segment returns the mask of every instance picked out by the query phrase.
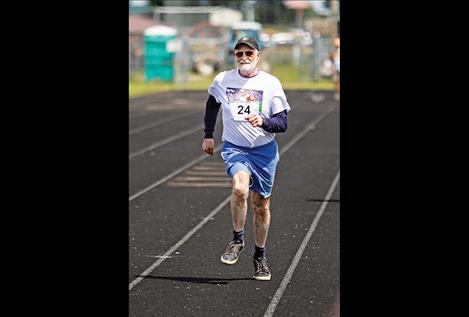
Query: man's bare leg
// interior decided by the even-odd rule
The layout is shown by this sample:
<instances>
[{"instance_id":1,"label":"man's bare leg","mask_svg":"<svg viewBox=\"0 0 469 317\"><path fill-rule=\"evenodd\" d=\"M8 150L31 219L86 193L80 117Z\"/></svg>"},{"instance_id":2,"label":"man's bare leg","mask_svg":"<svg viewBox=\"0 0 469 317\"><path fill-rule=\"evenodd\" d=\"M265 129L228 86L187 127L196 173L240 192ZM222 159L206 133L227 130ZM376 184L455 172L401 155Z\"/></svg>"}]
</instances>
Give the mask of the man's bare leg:
<instances>
[{"instance_id":1,"label":"man's bare leg","mask_svg":"<svg viewBox=\"0 0 469 317\"><path fill-rule=\"evenodd\" d=\"M233 177L232 184L231 210L233 226L233 230L238 232L244 229L247 211L247 199L249 195L249 191L250 173L243 171L238 171Z\"/></svg>"},{"instance_id":2,"label":"man's bare leg","mask_svg":"<svg viewBox=\"0 0 469 317\"><path fill-rule=\"evenodd\" d=\"M254 215L253 219L255 239L255 252L253 258L255 272L254 277L257 280L265 280L267 281L271 279L271 274L267 264L267 260L265 256L265 246L270 223L270 198L264 198L258 193L253 191L252 199Z\"/></svg>"},{"instance_id":3,"label":"man's bare leg","mask_svg":"<svg viewBox=\"0 0 469 317\"><path fill-rule=\"evenodd\" d=\"M255 238L255 242L257 246L262 248L265 247L269 227L270 223L270 198L264 198L257 192L253 191L252 200L254 217L253 215L253 223Z\"/></svg>"},{"instance_id":4,"label":"man's bare leg","mask_svg":"<svg viewBox=\"0 0 469 317\"><path fill-rule=\"evenodd\" d=\"M250 173L243 171L239 171L233 176L232 183L231 209L233 229L234 231L234 237L221 257L221 262L225 264L232 265L238 261L240 253L244 250L244 241L243 237L244 233L244 228L247 211L247 199L249 195L249 191Z\"/></svg>"}]
</instances>

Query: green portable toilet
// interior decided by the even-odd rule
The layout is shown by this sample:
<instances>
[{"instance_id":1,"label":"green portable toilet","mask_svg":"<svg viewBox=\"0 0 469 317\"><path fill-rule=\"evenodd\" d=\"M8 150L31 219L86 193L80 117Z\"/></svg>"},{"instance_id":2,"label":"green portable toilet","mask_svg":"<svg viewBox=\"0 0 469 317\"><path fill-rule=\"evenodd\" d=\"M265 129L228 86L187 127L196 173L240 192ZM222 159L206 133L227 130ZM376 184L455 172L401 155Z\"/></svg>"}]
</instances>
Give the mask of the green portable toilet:
<instances>
[{"instance_id":1,"label":"green portable toilet","mask_svg":"<svg viewBox=\"0 0 469 317\"><path fill-rule=\"evenodd\" d=\"M145 65L145 80L153 80L158 79L162 81L173 81L174 77L174 53L171 49L171 43L175 41L177 33L176 29L167 26L157 25L148 28L144 30L144 43Z\"/></svg>"}]
</instances>

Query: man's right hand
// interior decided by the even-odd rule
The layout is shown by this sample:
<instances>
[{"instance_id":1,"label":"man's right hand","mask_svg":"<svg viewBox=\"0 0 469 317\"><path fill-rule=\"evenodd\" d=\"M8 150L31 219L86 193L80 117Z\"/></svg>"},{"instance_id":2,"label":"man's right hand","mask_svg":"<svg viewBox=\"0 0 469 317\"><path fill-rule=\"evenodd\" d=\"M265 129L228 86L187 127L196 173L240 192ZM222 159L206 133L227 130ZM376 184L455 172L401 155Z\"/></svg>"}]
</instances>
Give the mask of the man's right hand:
<instances>
[{"instance_id":1,"label":"man's right hand","mask_svg":"<svg viewBox=\"0 0 469 317\"><path fill-rule=\"evenodd\" d=\"M208 154L212 156L213 156L214 148L214 142L213 138L205 138L203 141L202 146L202 150Z\"/></svg>"}]
</instances>

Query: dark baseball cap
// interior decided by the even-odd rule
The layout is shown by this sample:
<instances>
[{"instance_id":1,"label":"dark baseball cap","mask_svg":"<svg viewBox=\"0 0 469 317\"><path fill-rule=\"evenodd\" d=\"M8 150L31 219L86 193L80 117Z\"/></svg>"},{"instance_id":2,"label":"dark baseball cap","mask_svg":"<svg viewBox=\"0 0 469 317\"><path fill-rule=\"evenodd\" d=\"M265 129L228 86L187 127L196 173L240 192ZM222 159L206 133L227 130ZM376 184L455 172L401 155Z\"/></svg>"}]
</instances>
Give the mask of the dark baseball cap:
<instances>
[{"instance_id":1,"label":"dark baseball cap","mask_svg":"<svg viewBox=\"0 0 469 317\"><path fill-rule=\"evenodd\" d=\"M235 49L239 46L239 45L244 44L250 47L259 51L260 51L259 45L255 38L249 37L242 37L236 42Z\"/></svg>"}]
</instances>

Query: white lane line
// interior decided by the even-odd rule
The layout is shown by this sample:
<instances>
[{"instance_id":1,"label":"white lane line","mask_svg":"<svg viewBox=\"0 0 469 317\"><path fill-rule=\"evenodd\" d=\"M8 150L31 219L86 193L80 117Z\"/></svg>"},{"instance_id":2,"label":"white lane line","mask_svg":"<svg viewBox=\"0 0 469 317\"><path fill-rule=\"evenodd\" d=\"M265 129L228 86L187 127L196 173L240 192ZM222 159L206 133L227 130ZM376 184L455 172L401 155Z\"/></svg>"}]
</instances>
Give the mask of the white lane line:
<instances>
[{"instance_id":1,"label":"white lane line","mask_svg":"<svg viewBox=\"0 0 469 317\"><path fill-rule=\"evenodd\" d=\"M170 256L175 251L196 232L209 220L207 219L213 218L231 199L231 195L230 195L212 211L197 225L179 241L166 252L163 256ZM321 116L315 120L310 124L301 132L298 134L302 136L300 137L296 137L285 146L283 148L281 152L280 150L279 156L283 153L288 149L310 130L321 120L336 107L332 107L332 110L328 111L326 114ZM129 291L162 263L166 258L161 258L144 271L139 277L132 281L129 285ZM220 145L217 151L222 147ZM203 156L204 159L207 156Z\"/></svg>"},{"instance_id":2,"label":"white lane line","mask_svg":"<svg viewBox=\"0 0 469 317\"><path fill-rule=\"evenodd\" d=\"M150 145L136 152L132 153L129 155L129 159L131 159L137 156L154 149L185 136L186 136L204 128L204 124L200 124L190 129L185 130L170 137L168 137L164 139Z\"/></svg>"},{"instance_id":3,"label":"white lane line","mask_svg":"<svg viewBox=\"0 0 469 317\"><path fill-rule=\"evenodd\" d=\"M311 96L311 100L315 102L316 103L318 103L324 100L325 98L326 97L322 94L312 94Z\"/></svg>"},{"instance_id":4,"label":"white lane line","mask_svg":"<svg viewBox=\"0 0 469 317\"><path fill-rule=\"evenodd\" d=\"M173 179L173 181L177 182L182 181L214 181L227 182L231 182L231 181L228 176L222 177L207 177L189 176L178 176Z\"/></svg>"},{"instance_id":5,"label":"white lane line","mask_svg":"<svg viewBox=\"0 0 469 317\"><path fill-rule=\"evenodd\" d=\"M172 182L172 181L167 184L168 187L192 187L196 188L207 187L212 187L216 188L225 187L230 188L232 187L232 183L227 181L223 182L205 182L207 181L201 182Z\"/></svg>"},{"instance_id":6,"label":"white lane line","mask_svg":"<svg viewBox=\"0 0 469 317\"><path fill-rule=\"evenodd\" d=\"M207 222L213 218L231 199L231 195L222 202L208 215L197 225L190 231L180 240L174 245L160 258L149 267L137 278L132 281L129 285L129 291L147 276L166 259L174 252L184 243L196 232Z\"/></svg>"},{"instance_id":7,"label":"white lane line","mask_svg":"<svg viewBox=\"0 0 469 317\"><path fill-rule=\"evenodd\" d=\"M129 202L134 199L163 183L172 177L176 175L206 158L207 158L207 154L203 154L187 164L176 170L159 180L147 187L136 193L129 198ZM301 132L296 136L289 142L279 151L279 156L287 150L302 137L309 131L315 129L317 124L320 121L335 109L335 105L328 110L328 111L321 115L312 122ZM217 173L216 175L225 175L225 172L205 172L214 175L213 173ZM218 152L221 148L221 144L214 148L214 153ZM188 174L191 174L190 171L187 171Z\"/></svg>"},{"instance_id":8,"label":"white lane line","mask_svg":"<svg viewBox=\"0 0 469 317\"><path fill-rule=\"evenodd\" d=\"M227 176L226 172L224 171L199 171L189 170L184 173L187 175L206 176Z\"/></svg>"},{"instance_id":9,"label":"white lane line","mask_svg":"<svg viewBox=\"0 0 469 317\"><path fill-rule=\"evenodd\" d=\"M212 166L196 166L191 170L198 171L213 171L214 169L214 167ZM220 169L222 168L220 165Z\"/></svg>"},{"instance_id":10,"label":"white lane line","mask_svg":"<svg viewBox=\"0 0 469 317\"><path fill-rule=\"evenodd\" d=\"M151 122L145 125L132 129L129 130L129 135L139 133L148 129L157 127L158 126L175 120L180 119L187 116L196 114L198 112L191 112L189 113L185 113L177 115L161 120L153 122Z\"/></svg>"},{"instance_id":11,"label":"white lane line","mask_svg":"<svg viewBox=\"0 0 469 317\"><path fill-rule=\"evenodd\" d=\"M328 204L328 202L334 191L340 177L340 170L339 170L329 189L323 202L311 226L301 244L297 252L280 285L270 303L263 317L271 317L285 290L293 274L312 235L315 230L320 219L322 215Z\"/></svg>"},{"instance_id":12,"label":"white lane line","mask_svg":"<svg viewBox=\"0 0 469 317\"><path fill-rule=\"evenodd\" d=\"M279 156L280 155L286 151L301 138L310 131L315 129L317 124L330 113L335 109L335 105L329 109L329 110L322 114L312 122L306 126L306 127L303 131L299 133L290 141L284 146L282 148L279 152Z\"/></svg>"},{"instance_id":13,"label":"white lane line","mask_svg":"<svg viewBox=\"0 0 469 317\"><path fill-rule=\"evenodd\" d=\"M166 181L172 177L180 173L186 169L187 169L200 161L209 157L208 155L204 153L195 159L191 161L185 165L176 170L162 178L157 181L149 186L129 197L129 202L136 198L152 189ZM218 152L221 148L221 145L218 145L218 146L214 148L214 153Z\"/></svg>"},{"instance_id":14,"label":"white lane line","mask_svg":"<svg viewBox=\"0 0 469 317\"><path fill-rule=\"evenodd\" d=\"M207 155L203 154L194 160L185 165L173 172L145 188L140 191L129 197L129 202L130 201L145 193L164 182L173 176L179 173L195 164L207 157ZM292 145L287 145L279 152L279 156L291 146ZM310 130L315 128L315 124L320 121L316 121L316 122L312 124L310 128L303 132L305 133ZM216 174L209 174L212 175L225 175L225 172L206 172L209 173L218 173ZM306 95L300 102L301 103L306 100L307 100L310 95ZM214 148L214 153L221 149L221 145ZM324 116L320 116L320 120L321 119L330 112L327 112ZM192 173L192 171L187 171L188 175ZM289 144L293 144L291 141ZM203 174L198 174L201 175Z\"/></svg>"},{"instance_id":15,"label":"white lane line","mask_svg":"<svg viewBox=\"0 0 469 317\"><path fill-rule=\"evenodd\" d=\"M133 97L129 98L129 108L142 107L165 103L167 102L177 94L177 92L161 91L163 92L158 92L143 96ZM151 99L154 97L160 97L164 97L158 100Z\"/></svg>"}]
</instances>

